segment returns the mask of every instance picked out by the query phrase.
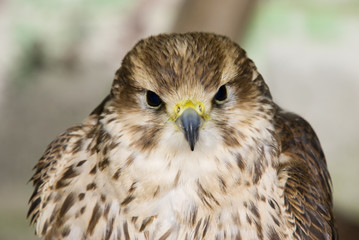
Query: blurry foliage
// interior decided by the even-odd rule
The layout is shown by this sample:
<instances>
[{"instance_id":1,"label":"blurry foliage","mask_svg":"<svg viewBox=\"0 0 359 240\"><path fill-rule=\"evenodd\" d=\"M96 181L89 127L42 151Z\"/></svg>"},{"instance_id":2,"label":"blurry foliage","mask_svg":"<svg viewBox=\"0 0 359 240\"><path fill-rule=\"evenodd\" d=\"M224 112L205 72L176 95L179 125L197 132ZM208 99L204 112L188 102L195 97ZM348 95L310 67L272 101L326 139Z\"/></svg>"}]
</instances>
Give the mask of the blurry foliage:
<instances>
[{"instance_id":1,"label":"blurry foliage","mask_svg":"<svg viewBox=\"0 0 359 240\"><path fill-rule=\"evenodd\" d=\"M18 85L28 84L30 79L35 81L37 78L28 77L44 68L50 68L50 67L71 69L76 68L78 47L93 29L96 25L105 15L118 13L119 14L132 6L135 1L125 0L108 0L104 1L96 0L79 0L73 1L51 0L53 1L41 0L28 1L26 0L19 0L14 2L13 9L17 9L12 17L12 31L11 35L16 47L17 56L10 75L12 80Z\"/></svg>"},{"instance_id":2,"label":"blurry foliage","mask_svg":"<svg viewBox=\"0 0 359 240\"><path fill-rule=\"evenodd\" d=\"M263 1L259 4L250 24L249 30L242 44L247 51L255 54L259 59L263 57L263 53L267 47L265 42L274 36L278 38L283 37L287 38L292 36L304 36L314 42L319 42L322 44L337 44L341 39L343 30L346 26L344 22L348 22L352 17L357 18L359 11L359 0L349 0L344 3L341 1L314 1L310 0L294 1L280 1ZM262 60L256 60L256 62Z\"/></svg>"},{"instance_id":3,"label":"blurry foliage","mask_svg":"<svg viewBox=\"0 0 359 240\"><path fill-rule=\"evenodd\" d=\"M338 2L330 4L324 4L319 1L311 1L306 0L293 2L283 1L272 1L260 4L256 16L252 22L250 29L254 30L261 29L272 34L286 35L292 32L297 32L299 27L307 34L315 38L325 38L325 40L331 40L340 34L339 29L342 23L341 20L357 14L359 9L359 1L352 1L349 5L341 4ZM265 24L260 26L256 26L260 23Z\"/></svg>"}]
</instances>

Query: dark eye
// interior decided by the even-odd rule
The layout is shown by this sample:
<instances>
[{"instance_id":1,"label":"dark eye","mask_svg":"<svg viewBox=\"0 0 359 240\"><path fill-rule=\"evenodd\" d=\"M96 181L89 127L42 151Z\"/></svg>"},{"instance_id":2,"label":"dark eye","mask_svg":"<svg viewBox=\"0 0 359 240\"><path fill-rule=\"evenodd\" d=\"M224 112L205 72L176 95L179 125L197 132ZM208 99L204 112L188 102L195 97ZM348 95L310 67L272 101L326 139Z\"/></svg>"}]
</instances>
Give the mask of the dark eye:
<instances>
[{"instance_id":1,"label":"dark eye","mask_svg":"<svg viewBox=\"0 0 359 240\"><path fill-rule=\"evenodd\" d=\"M224 102L227 98L227 89L225 85L222 85L218 90L214 98L214 101L215 99L216 103L220 103L219 104Z\"/></svg>"},{"instance_id":2,"label":"dark eye","mask_svg":"<svg viewBox=\"0 0 359 240\"><path fill-rule=\"evenodd\" d=\"M153 108L159 108L163 102L162 101L160 97L155 93L151 91L147 91L146 94L146 101L149 106Z\"/></svg>"}]
</instances>

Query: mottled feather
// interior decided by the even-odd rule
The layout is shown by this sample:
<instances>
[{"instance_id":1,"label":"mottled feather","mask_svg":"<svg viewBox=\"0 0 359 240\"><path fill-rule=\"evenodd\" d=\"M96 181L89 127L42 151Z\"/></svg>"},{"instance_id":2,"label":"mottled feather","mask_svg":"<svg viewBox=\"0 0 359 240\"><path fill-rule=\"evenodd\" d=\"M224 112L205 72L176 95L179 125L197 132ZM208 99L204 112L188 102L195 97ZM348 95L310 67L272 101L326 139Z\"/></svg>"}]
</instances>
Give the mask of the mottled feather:
<instances>
[{"instance_id":1,"label":"mottled feather","mask_svg":"<svg viewBox=\"0 0 359 240\"><path fill-rule=\"evenodd\" d=\"M164 34L141 40L125 57L115 77L110 93L82 124L68 129L51 143L35 167L33 176L34 192L30 198L28 216L36 227L36 234L45 239L259 239L337 239L334 221L330 178L321 146L309 123L298 116L281 110L273 101L268 87L243 49L226 37L207 33L187 33L183 34ZM195 144L191 150L188 138L179 122L187 108L192 108L191 117L196 116L200 119L192 122L200 125ZM160 105L151 107L146 94L150 91L157 95ZM218 90L223 88L220 101L216 98Z\"/></svg>"},{"instance_id":2,"label":"mottled feather","mask_svg":"<svg viewBox=\"0 0 359 240\"><path fill-rule=\"evenodd\" d=\"M330 239L337 238L337 234L334 225L334 217L332 209L332 201L330 176L326 166L326 161L318 139L314 131L307 121L295 114L278 110L276 117L276 131L280 137L282 148L282 157L287 159L287 162L282 163L278 170L278 175L285 179L284 198L289 211L295 220L296 224L296 231L293 233L296 239Z\"/></svg>"}]
</instances>

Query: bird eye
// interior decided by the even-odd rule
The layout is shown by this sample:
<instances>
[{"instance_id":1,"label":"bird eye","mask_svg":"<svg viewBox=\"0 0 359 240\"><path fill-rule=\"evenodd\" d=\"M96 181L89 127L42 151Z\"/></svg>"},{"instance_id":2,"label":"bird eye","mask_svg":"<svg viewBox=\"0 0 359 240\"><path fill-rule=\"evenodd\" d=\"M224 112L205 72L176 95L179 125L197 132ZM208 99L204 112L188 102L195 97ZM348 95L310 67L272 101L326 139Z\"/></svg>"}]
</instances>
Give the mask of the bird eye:
<instances>
[{"instance_id":1,"label":"bird eye","mask_svg":"<svg viewBox=\"0 0 359 240\"><path fill-rule=\"evenodd\" d=\"M223 103L227 98L227 89L225 85L222 85L218 90L214 98L215 102L219 104Z\"/></svg>"},{"instance_id":2,"label":"bird eye","mask_svg":"<svg viewBox=\"0 0 359 240\"><path fill-rule=\"evenodd\" d=\"M162 101L160 97L155 93L151 91L147 91L146 94L146 101L148 105L152 108L159 108L163 102Z\"/></svg>"}]
</instances>

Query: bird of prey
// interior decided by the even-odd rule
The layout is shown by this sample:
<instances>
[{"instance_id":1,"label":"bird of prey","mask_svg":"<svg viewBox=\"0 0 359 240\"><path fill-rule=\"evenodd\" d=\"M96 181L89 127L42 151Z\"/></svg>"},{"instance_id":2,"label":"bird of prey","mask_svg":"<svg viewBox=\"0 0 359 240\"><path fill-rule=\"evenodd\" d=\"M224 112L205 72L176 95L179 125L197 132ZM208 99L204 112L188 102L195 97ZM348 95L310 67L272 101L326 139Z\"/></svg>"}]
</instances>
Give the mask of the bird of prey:
<instances>
[{"instance_id":1,"label":"bird of prey","mask_svg":"<svg viewBox=\"0 0 359 240\"><path fill-rule=\"evenodd\" d=\"M32 179L35 189L30 200L28 216L36 226L36 233L44 239L215 239L337 239L332 208L331 182L324 155L317 137L309 123L299 116L283 110L273 102L269 89L252 61L247 56L243 49L226 37L209 33L185 33L181 34L162 34L139 41L125 57L115 76L110 93L103 101L81 124L68 129L51 143L37 164Z\"/></svg>"}]
</instances>

